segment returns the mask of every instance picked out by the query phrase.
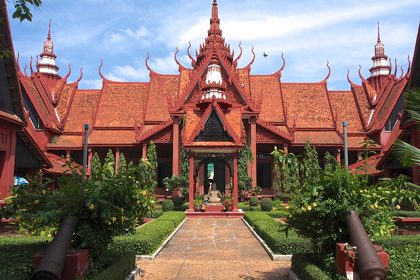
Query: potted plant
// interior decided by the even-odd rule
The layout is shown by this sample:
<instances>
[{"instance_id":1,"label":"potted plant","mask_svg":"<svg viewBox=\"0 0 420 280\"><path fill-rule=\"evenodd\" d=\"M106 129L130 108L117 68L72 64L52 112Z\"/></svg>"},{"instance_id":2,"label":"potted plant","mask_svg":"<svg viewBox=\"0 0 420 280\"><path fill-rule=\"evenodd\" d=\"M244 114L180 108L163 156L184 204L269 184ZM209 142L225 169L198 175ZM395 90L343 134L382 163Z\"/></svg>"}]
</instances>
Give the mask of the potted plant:
<instances>
[{"instance_id":1,"label":"potted plant","mask_svg":"<svg viewBox=\"0 0 420 280\"><path fill-rule=\"evenodd\" d=\"M228 212L231 212L233 209L233 197L231 196L225 196L223 200L223 205L225 206L225 210Z\"/></svg>"},{"instance_id":2,"label":"potted plant","mask_svg":"<svg viewBox=\"0 0 420 280\"><path fill-rule=\"evenodd\" d=\"M196 212L200 212L202 211L202 207L204 202L204 200L203 196L196 196L194 200L194 211Z\"/></svg>"}]
</instances>

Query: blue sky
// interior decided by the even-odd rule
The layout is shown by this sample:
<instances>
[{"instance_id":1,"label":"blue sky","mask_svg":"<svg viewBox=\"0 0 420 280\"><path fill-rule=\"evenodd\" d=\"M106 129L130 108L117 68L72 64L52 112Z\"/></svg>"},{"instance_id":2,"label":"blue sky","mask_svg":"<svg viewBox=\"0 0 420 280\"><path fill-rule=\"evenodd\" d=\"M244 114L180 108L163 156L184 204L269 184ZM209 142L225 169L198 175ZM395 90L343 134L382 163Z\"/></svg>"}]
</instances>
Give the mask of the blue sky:
<instances>
[{"instance_id":1,"label":"blue sky","mask_svg":"<svg viewBox=\"0 0 420 280\"><path fill-rule=\"evenodd\" d=\"M361 83L357 72L360 64L365 77L369 76L377 33L377 21L380 21L381 37L387 55L407 69L407 55L412 56L420 17L420 0L390 1L331 1L219 0L219 15L224 36L235 52L239 53L238 45L241 40L244 52L238 66L245 66L251 59L251 47L254 46L257 55L251 74L271 74L281 66L281 53L284 52L286 63L282 78L283 82L314 82L322 80L327 73L326 61L329 60L332 71L328 84L329 89L350 89L346 78L347 68L354 83ZM47 34L49 18L52 22L52 35L61 75L65 75L69 62L73 70L69 80L76 80L79 73L78 68L83 67L84 75L79 88L101 88L101 80L97 70L102 58L104 63L102 71L109 80L149 81L148 72L145 66L145 58L150 50L150 65L158 73L178 74L173 56L175 48L179 47L179 60L189 67L190 62L186 54L189 40L194 53L207 34L212 0L181 0L177 1L161 0L77 0L67 1L45 0L40 8L33 10L34 19L32 23L10 20L15 52L19 52L21 69L34 57L40 53ZM267 58L262 57L263 52L268 54Z\"/></svg>"}]
</instances>

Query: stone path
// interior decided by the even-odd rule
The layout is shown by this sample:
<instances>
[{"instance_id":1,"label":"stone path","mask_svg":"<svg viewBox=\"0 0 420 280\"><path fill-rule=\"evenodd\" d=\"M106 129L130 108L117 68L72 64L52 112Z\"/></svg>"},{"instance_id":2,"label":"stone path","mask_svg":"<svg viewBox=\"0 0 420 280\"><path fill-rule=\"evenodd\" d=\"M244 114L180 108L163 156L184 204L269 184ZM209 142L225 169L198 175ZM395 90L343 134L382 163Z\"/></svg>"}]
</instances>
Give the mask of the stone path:
<instances>
[{"instance_id":1,"label":"stone path","mask_svg":"<svg viewBox=\"0 0 420 280\"><path fill-rule=\"evenodd\" d=\"M137 260L137 266L141 268L142 279L164 279L173 280L196 279L244 279L248 280L255 279L287 279L287 272L290 266L290 261L272 261L265 251L242 221L241 219L210 218L189 218L162 251L155 260Z\"/></svg>"}]
</instances>

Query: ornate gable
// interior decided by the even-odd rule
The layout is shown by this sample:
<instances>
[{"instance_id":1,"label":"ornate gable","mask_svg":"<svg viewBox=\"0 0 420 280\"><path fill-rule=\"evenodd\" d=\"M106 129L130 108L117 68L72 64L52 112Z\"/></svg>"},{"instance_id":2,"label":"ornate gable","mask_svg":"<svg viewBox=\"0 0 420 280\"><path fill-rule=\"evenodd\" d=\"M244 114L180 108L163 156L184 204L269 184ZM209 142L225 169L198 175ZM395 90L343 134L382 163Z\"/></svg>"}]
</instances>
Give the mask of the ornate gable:
<instances>
[{"instance_id":1,"label":"ornate gable","mask_svg":"<svg viewBox=\"0 0 420 280\"><path fill-rule=\"evenodd\" d=\"M204 128L195 139L195 141L233 141L232 137L230 137L226 131L223 126L223 124L220 119L217 115L216 111L213 110L208 118L205 123Z\"/></svg>"}]
</instances>

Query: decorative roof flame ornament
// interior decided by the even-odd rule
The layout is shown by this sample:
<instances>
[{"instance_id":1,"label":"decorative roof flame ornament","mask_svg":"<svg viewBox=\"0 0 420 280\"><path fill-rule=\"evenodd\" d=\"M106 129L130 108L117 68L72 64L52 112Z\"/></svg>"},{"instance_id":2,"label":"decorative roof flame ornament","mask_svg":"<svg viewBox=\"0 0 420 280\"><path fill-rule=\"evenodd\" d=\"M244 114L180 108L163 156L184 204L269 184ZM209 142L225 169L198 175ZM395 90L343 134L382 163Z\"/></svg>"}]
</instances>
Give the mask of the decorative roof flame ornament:
<instances>
[{"instance_id":1,"label":"decorative roof flame ornament","mask_svg":"<svg viewBox=\"0 0 420 280\"><path fill-rule=\"evenodd\" d=\"M41 61L40 59L39 66L39 72L45 74L49 75L58 76L58 73L59 67L55 64L56 56L54 53L54 46L53 42L51 38L51 21L50 19L49 24L48 33L47 38L44 43L43 51L40 55Z\"/></svg>"}]
</instances>

